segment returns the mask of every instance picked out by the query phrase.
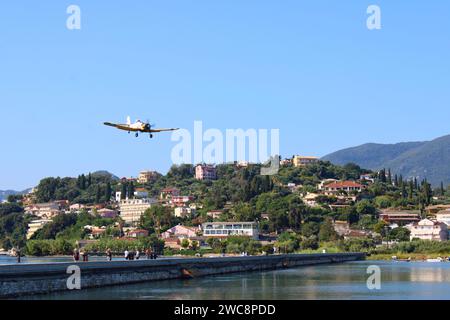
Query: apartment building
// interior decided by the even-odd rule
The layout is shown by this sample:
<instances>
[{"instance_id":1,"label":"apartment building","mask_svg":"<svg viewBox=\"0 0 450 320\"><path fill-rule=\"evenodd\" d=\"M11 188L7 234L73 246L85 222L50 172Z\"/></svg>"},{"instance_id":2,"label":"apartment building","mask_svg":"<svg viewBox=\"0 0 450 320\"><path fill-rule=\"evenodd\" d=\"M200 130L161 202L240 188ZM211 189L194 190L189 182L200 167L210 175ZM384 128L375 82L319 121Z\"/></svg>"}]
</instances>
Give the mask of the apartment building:
<instances>
[{"instance_id":1,"label":"apartment building","mask_svg":"<svg viewBox=\"0 0 450 320\"><path fill-rule=\"evenodd\" d=\"M141 171L139 174L137 181L142 184L144 184L149 183L154 181L158 178L159 174L158 172L154 171Z\"/></svg>"},{"instance_id":2,"label":"apartment building","mask_svg":"<svg viewBox=\"0 0 450 320\"><path fill-rule=\"evenodd\" d=\"M317 163L319 160L320 159L316 157L306 156L294 156L293 160L292 161L294 166L297 167L303 167L310 164Z\"/></svg>"},{"instance_id":3,"label":"apartment building","mask_svg":"<svg viewBox=\"0 0 450 320\"><path fill-rule=\"evenodd\" d=\"M224 238L231 236L243 236L252 238L258 241L259 237L259 232L258 227L256 222L209 222L202 225L203 232L203 236L207 237L211 237Z\"/></svg>"},{"instance_id":4,"label":"apartment building","mask_svg":"<svg viewBox=\"0 0 450 320\"><path fill-rule=\"evenodd\" d=\"M215 166L211 165L197 165L195 169L195 178L198 180L216 180L217 178L217 170Z\"/></svg>"},{"instance_id":5,"label":"apartment building","mask_svg":"<svg viewBox=\"0 0 450 320\"><path fill-rule=\"evenodd\" d=\"M139 223L140 219L144 212L152 206L158 203L156 199L128 199L120 201L119 208L120 212L120 216L124 221L128 225L136 225Z\"/></svg>"},{"instance_id":6,"label":"apartment building","mask_svg":"<svg viewBox=\"0 0 450 320\"><path fill-rule=\"evenodd\" d=\"M409 227L411 233L409 238L412 240L416 238L423 240L440 241L448 241L448 228L446 224L442 222L429 220L430 219L425 219Z\"/></svg>"}]
</instances>

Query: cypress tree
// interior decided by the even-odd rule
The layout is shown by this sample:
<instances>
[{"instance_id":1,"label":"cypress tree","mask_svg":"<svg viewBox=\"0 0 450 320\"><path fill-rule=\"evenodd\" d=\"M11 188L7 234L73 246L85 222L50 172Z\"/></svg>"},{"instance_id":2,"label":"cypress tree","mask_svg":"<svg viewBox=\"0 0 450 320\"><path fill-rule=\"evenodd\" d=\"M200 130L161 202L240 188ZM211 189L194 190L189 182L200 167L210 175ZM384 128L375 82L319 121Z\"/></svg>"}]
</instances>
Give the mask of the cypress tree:
<instances>
[{"instance_id":1,"label":"cypress tree","mask_svg":"<svg viewBox=\"0 0 450 320\"><path fill-rule=\"evenodd\" d=\"M389 167L388 174L388 181L387 181L389 185L392 185L392 177L391 170Z\"/></svg>"},{"instance_id":2,"label":"cypress tree","mask_svg":"<svg viewBox=\"0 0 450 320\"><path fill-rule=\"evenodd\" d=\"M122 183L121 188L121 200L125 200L127 196L127 185L126 183Z\"/></svg>"},{"instance_id":3,"label":"cypress tree","mask_svg":"<svg viewBox=\"0 0 450 320\"><path fill-rule=\"evenodd\" d=\"M109 181L106 186L105 193L105 198L107 202L109 202L111 198L112 194L112 191L111 184Z\"/></svg>"},{"instance_id":4,"label":"cypress tree","mask_svg":"<svg viewBox=\"0 0 450 320\"><path fill-rule=\"evenodd\" d=\"M96 204L99 204L101 200L101 189L100 185L97 185L96 192L96 200L95 198Z\"/></svg>"}]
</instances>

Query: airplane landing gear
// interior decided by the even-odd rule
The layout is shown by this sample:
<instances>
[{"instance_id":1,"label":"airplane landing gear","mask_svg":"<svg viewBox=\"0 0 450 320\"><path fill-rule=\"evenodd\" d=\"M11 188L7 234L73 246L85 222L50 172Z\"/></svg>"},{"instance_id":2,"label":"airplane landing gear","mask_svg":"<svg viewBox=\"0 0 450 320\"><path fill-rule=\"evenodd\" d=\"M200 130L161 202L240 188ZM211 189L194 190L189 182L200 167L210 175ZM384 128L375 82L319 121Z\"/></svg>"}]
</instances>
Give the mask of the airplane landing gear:
<instances>
[{"instance_id":1,"label":"airplane landing gear","mask_svg":"<svg viewBox=\"0 0 450 320\"><path fill-rule=\"evenodd\" d=\"M139 135L137 132L135 135L136 139Z\"/></svg>"},{"instance_id":2,"label":"airplane landing gear","mask_svg":"<svg viewBox=\"0 0 450 320\"><path fill-rule=\"evenodd\" d=\"M151 134L149 136L151 140L153 138L153 134Z\"/></svg>"}]
</instances>

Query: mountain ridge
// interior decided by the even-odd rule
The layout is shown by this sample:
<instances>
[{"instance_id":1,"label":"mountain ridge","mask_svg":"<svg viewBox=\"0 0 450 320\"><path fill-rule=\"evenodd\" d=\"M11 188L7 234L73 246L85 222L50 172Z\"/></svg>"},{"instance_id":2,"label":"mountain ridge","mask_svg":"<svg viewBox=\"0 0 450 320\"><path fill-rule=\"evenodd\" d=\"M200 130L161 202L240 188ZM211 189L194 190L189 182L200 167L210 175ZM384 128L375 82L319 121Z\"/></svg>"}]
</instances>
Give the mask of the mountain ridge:
<instances>
[{"instance_id":1,"label":"mountain ridge","mask_svg":"<svg viewBox=\"0 0 450 320\"><path fill-rule=\"evenodd\" d=\"M321 158L338 165L344 165L348 163L355 163L364 168L374 170L378 170L384 168L390 168L393 174L403 175L403 177L409 179L415 177L419 179L427 179L432 185L437 186L442 182L450 186L450 135L446 135L430 141L408 142L403 142L392 144L367 143L359 146L343 149L327 155Z\"/></svg>"}]
</instances>

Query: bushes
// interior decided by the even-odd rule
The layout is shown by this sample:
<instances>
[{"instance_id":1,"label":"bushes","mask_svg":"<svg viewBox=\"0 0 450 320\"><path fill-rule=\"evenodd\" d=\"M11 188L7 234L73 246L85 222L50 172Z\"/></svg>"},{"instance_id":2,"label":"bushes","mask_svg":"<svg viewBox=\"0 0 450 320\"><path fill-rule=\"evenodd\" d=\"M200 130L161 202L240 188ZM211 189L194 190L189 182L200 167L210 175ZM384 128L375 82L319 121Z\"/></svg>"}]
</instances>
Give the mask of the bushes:
<instances>
[{"instance_id":1,"label":"bushes","mask_svg":"<svg viewBox=\"0 0 450 320\"><path fill-rule=\"evenodd\" d=\"M31 240L27 241L25 249L25 254L33 256L42 256L63 255L68 255L72 254L73 250L75 247L75 242L71 242L66 240L59 239L57 240Z\"/></svg>"}]
</instances>

